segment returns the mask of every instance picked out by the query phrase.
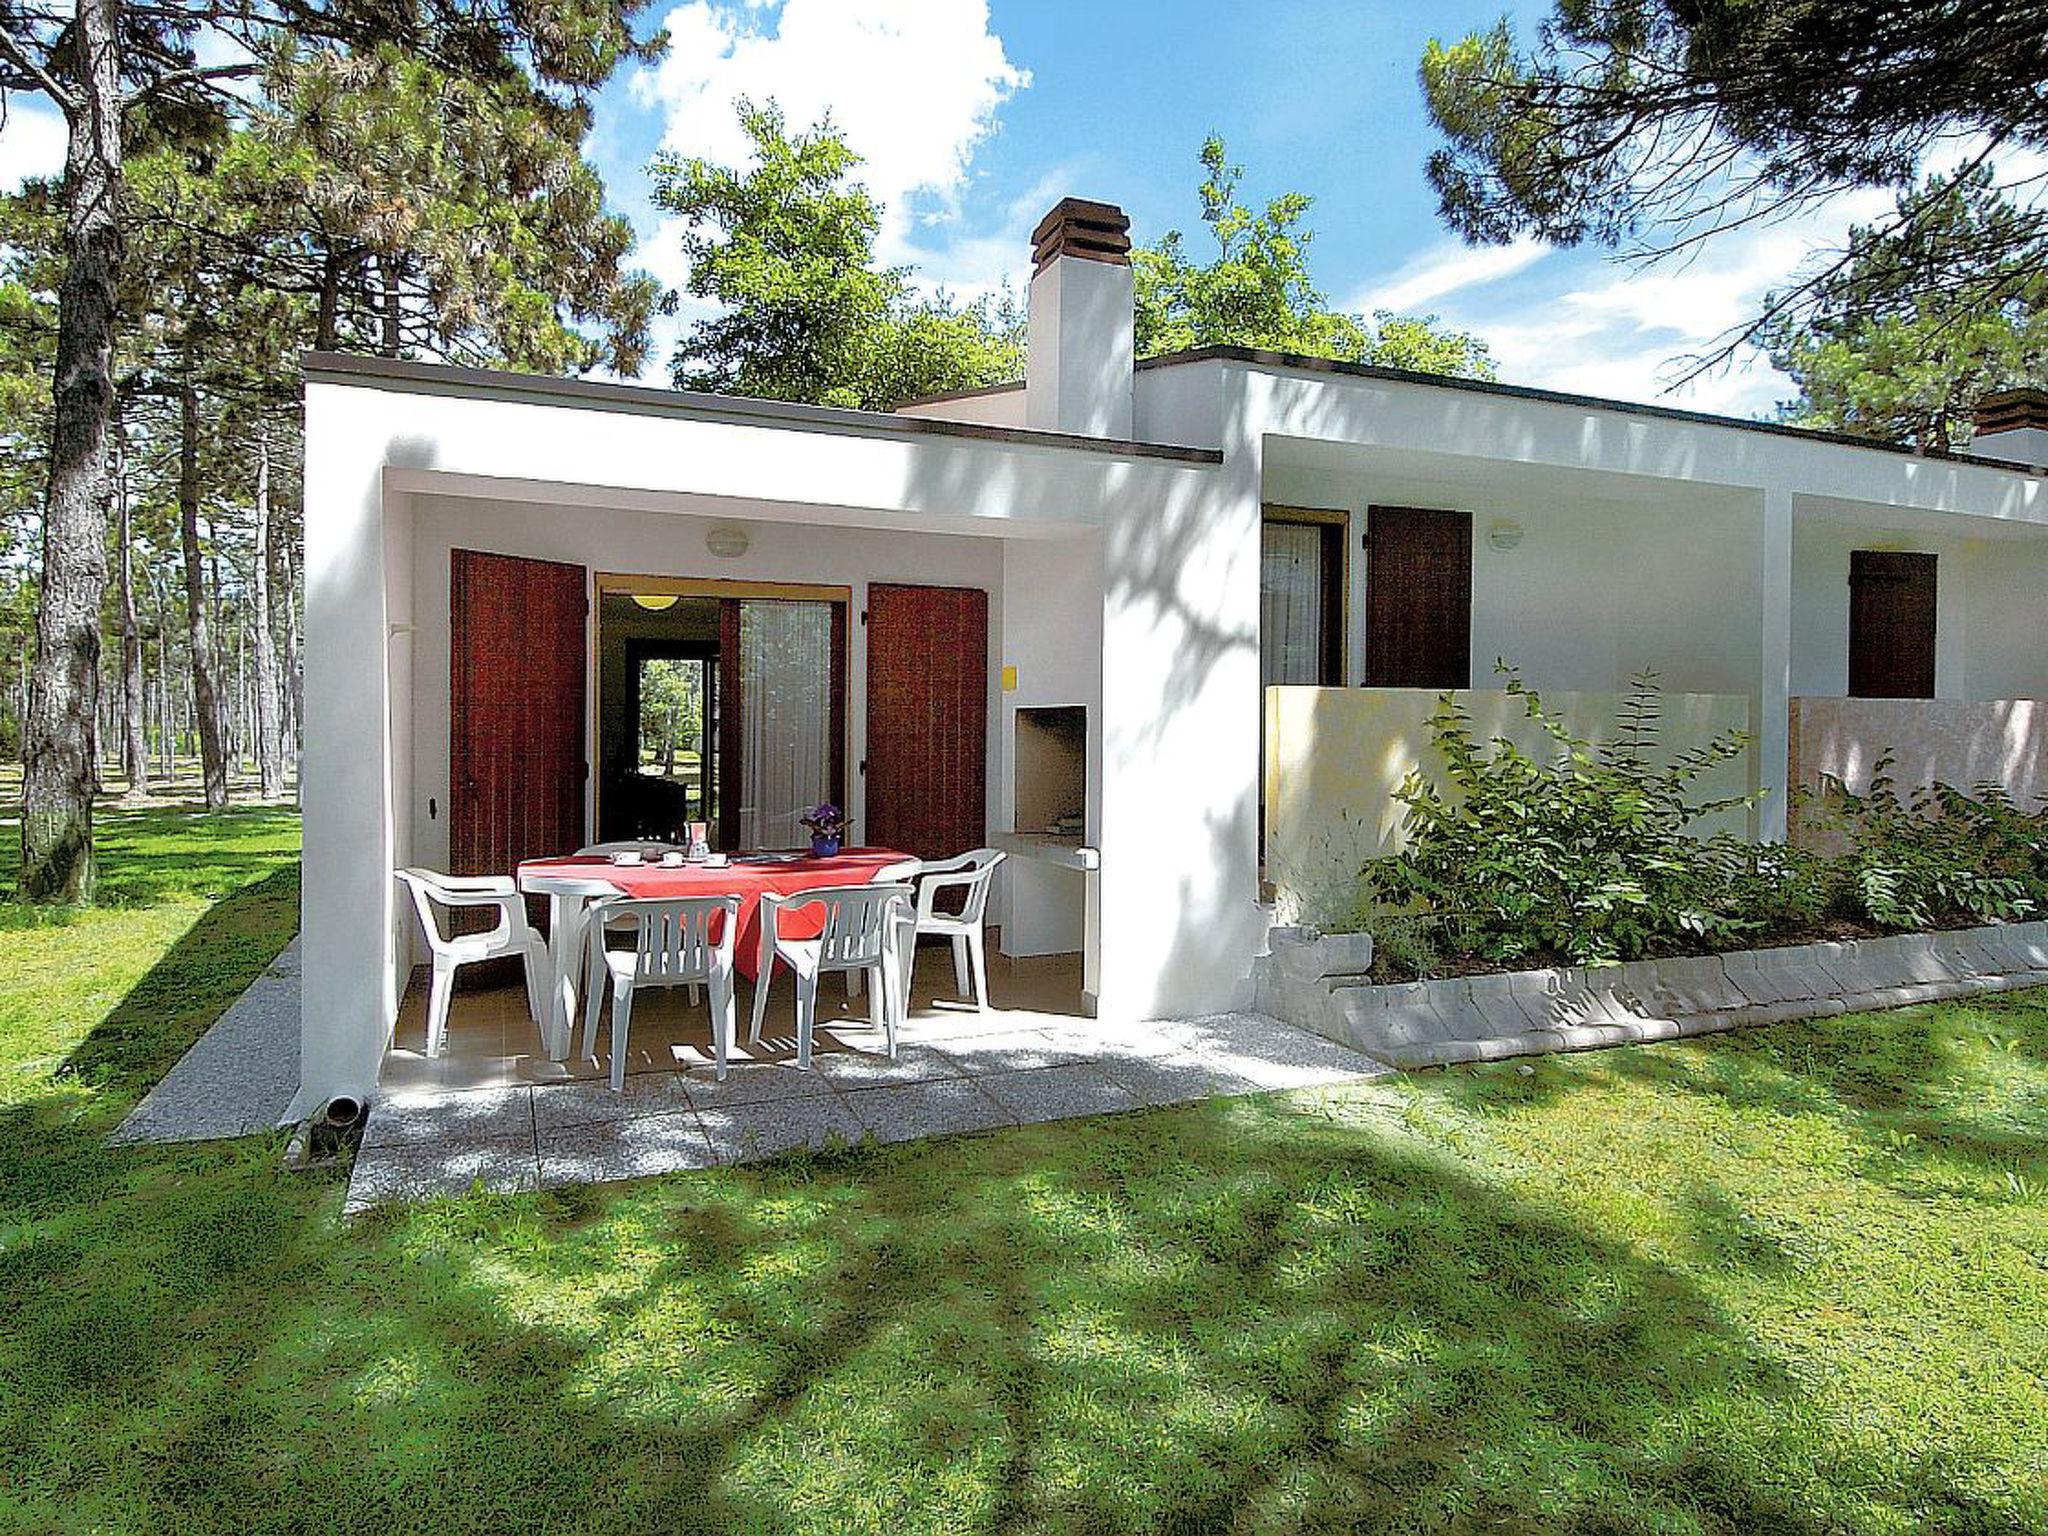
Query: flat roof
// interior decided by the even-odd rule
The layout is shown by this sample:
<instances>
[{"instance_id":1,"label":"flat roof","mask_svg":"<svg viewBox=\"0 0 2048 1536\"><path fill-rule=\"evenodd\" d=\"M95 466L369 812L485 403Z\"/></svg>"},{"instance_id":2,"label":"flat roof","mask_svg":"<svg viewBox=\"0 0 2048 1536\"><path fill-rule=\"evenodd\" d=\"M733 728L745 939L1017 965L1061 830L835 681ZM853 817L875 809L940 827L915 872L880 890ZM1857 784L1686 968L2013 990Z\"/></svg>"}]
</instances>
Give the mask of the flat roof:
<instances>
[{"instance_id":1,"label":"flat roof","mask_svg":"<svg viewBox=\"0 0 2048 1536\"><path fill-rule=\"evenodd\" d=\"M1836 431L1531 387L1231 345L1211 345L1139 359L1135 366L1140 370L1214 361L1331 374L1366 380L1410 384L1599 410L1652 419L1732 429L1887 453L1912 458L1965 464L2017 473L2048 474L2048 467L1964 452L1926 450Z\"/></svg>"},{"instance_id":2,"label":"flat roof","mask_svg":"<svg viewBox=\"0 0 2048 1536\"><path fill-rule=\"evenodd\" d=\"M1220 449L1112 439L983 423L774 401L641 385L594 381L310 350L300 355L303 377L377 386L397 391L575 406L636 414L718 420L804 431L845 433L896 438L941 437L1213 466L1223 463Z\"/></svg>"}]
</instances>

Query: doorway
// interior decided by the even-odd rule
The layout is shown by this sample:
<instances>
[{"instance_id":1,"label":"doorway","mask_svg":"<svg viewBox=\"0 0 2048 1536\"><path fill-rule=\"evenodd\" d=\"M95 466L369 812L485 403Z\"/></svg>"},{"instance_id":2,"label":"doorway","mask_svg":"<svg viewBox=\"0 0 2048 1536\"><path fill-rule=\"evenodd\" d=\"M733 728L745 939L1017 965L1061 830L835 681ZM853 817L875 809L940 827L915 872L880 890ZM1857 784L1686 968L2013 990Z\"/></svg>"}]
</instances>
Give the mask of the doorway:
<instances>
[{"instance_id":1,"label":"doorway","mask_svg":"<svg viewBox=\"0 0 2048 1536\"><path fill-rule=\"evenodd\" d=\"M598 698L599 777L596 823L600 840L643 839L680 843L692 822L703 822L714 849L795 848L806 840L801 815L823 800L844 805L847 588L600 574Z\"/></svg>"}]
</instances>

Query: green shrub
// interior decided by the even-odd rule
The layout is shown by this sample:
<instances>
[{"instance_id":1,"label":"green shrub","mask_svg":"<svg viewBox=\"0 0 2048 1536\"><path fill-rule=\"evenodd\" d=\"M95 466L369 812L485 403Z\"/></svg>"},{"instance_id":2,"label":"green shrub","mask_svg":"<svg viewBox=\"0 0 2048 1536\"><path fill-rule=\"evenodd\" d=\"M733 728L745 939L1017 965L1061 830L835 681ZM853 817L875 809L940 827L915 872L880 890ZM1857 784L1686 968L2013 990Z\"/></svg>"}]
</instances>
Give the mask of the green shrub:
<instances>
[{"instance_id":1,"label":"green shrub","mask_svg":"<svg viewBox=\"0 0 2048 1536\"><path fill-rule=\"evenodd\" d=\"M1862 796L1831 781L1815 824L1841 832L1849 850L1833 857L1787 844L1755 844L1724 834L1702 839L1688 831L1703 817L1753 803L1753 797L1693 798L1700 776L1745 751L1748 738L1732 730L1662 766L1654 761L1662 699L1653 673L1634 677L1612 741L1597 746L1545 712L1539 697L1504 666L1508 687L1556 749L1540 759L1503 740L1475 743L1469 713L1447 692L1431 719L1431 738L1443 762L1442 783L1412 773L1397 793L1406 809L1404 851L1367 866L1358 897L1389 970L1431 974L1451 955L1500 965L1557 958L1576 964L1605 964L1661 953L1722 949L1805 936L1834 923L1903 930L2020 919L2048 909L2048 808L2027 812L1997 783L1967 792L1942 783L1901 795L1887 752Z\"/></svg>"},{"instance_id":2,"label":"green shrub","mask_svg":"<svg viewBox=\"0 0 2048 1536\"><path fill-rule=\"evenodd\" d=\"M1893 774L1893 756L1888 752L1878 759L1868 792L1855 796L1838 780L1828 780L1822 824L1843 832L1851 845L1840 861L1844 890L1854 914L1885 928L1919 929L1967 919L1982 922L2018 920L2042 909L2048 902L2048 811L2028 813L2016 805L2001 785L1986 782L1969 794L1942 783L1901 794Z\"/></svg>"},{"instance_id":3,"label":"green shrub","mask_svg":"<svg viewBox=\"0 0 2048 1536\"><path fill-rule=\"evenodd\" d=\"M1445 766L1443 787L1420 773L1411 774L1397 793L1405 807L1405 850L1376 866L1371 876L1389 916L1431 913L1445 948L1498 963L1549 954L1587 965L1634 958L1660 946L1726 945L1761 921L1746 911L1770 904L1773 869L1734 838L1701 841L1687 832L1701 817L1750 804L1749 797L1695 800L1692 787L1704 773L1746 751L1748 737L1732 730L1661 765L1655 759L1662 699L1653 673L1634 677L1612 740L1598 745L1573 733L1505 666L1508 692L1521 696L1528 717L1557 748L1541 759L1506 741L1474 742L1469 715L1453 694L1444 694L1430 722L1431 738Z\"/></svg>"}]
</instances>

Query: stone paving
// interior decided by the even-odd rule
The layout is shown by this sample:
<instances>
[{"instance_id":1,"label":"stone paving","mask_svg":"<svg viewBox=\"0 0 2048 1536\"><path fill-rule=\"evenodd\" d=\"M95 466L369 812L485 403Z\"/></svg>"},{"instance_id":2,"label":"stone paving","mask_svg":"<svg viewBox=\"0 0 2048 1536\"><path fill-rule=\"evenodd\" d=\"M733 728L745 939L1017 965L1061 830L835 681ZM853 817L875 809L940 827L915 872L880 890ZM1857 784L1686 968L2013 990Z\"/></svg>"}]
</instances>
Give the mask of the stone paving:
<instances>
[{"instance_id":1,"label":"stone paving","mask_svg":"<svg viewBox=\"0 0 2048 1536\"><path fill-rule=\"evenodd\" d=\"M277 1128L297 1091L300 1077L300 945L296 936L131 1112L109 1138L114 1143L199 1141L248 1135Z\"/></svg>"},{"instance_id":2,"label":"stone paving","mask_svg":"<svg viewBox=\"0 0 2048 1536\"><path fill-rule=\"evenodd\" d=\"M1219 1096L1335 1085L1382 1074L1386 1068L1319 1036L1260 1015L1236 1014L1186 1021L1114 1024L1079 1018L1026 1029L1001 1012L913 1017L905 1027L895 1062L883 1055L879 1032L853 1022L822 1028L812 1070L800 1071L779 1055L735 1061L722 1084L707 1065L633 1073L619 1095L600 1079L460 1089L427 1086L390 1092L374 1105L346 1202L351 1213L382 1202L486 1188L505 1191L599 1182L745 1161L868 1138L887 1143L1142 1109Z\"/></svg>"}]
</instances>

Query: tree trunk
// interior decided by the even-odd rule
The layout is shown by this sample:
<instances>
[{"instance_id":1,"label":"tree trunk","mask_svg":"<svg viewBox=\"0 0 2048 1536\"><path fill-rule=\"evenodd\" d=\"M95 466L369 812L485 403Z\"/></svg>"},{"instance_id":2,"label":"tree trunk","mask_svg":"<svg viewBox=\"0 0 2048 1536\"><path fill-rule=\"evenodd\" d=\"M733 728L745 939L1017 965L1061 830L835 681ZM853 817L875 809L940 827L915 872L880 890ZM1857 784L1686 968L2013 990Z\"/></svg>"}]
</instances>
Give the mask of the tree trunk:
<instances>
[{"instance_id":1,"label":"tree trunk","mask_svg":"<svg viewBox=\"0 0 2048 1536\"><path fill-rule=\"evenodd\" d=\"M380 350L383 356L394 359L401 357L403 341L402 326L401 275L399 258L391 255L379 255L378 269L382 286L382 338Z\"/></svg>"},{"instance_id":2,"label":"tree trunk","mask_svg":"<svg viewBox=\"0 0 2048 1536\"><path fill-rule=\"evenodd\" d=\"M121 642L121 676L120 683L122 764L127 783L127 798L138 798L148 793L149 767L143 669L143 649L134 596L130 497L124 464L117 478L119 614Z\"/></svg>"},{"instance_id":3,"label":"tree trunk","mask_svg":"<svg viewBox=\"0 0 2048 1536\"><path fill-rule=\"evenodd\" d=\"M175 726L171 704L172 684L170 645L171 628L167 596L153 572L150 584L155 601L158 633L157 700L159 775L168 787L175 775Z\"/></svg>"},{"instance_id":4,"label":"tree trunk","mask_svg":"<svg viewBox=\"0 0 2048 1536\"><path fill-rule=\"evenodd\" d=\"M314 346L316 350L332 351L337 349L337 317L342 266L338 253L330 245L323 254L319 290L317 298Z\"/></svg>"},{"instance_id":5,"label":"tree trunk","mask_svg":"<svg viewBox=\"0 0 2048 1536\"><path fill-rule=\"evenodd\" d=\"M274 646L271 576L272 514L270 504L270 464L267 428L259 424L256 438L255 547L252 562L252 599L251 631L255 693L255 731L260 791L266 799L281 794L284 786L283 707Z\"/></svg>"},{"instance_id":6,"label":"tree trunk","mask_svg":"<svg viewBox=\"0 0 2048 1536\"><path fill-rule=\"evenodd\" d=\"M209 604L199 532L200 495L198 393L192 370L193 361L188 347L180 390L180 433L178 499L187 606L187 628L205 804L211 809L224 809L228 801L227 771L222 747L214 655L209 634Z\"/></svg>"},{"instance_id":7,"label":"tree trunk","mask_svg":"<svg viewBox=\"0 0 2048 1536\"><path fill-rule=\"evenodd\" d=\"M25 725L19 890L28 900L89 902L95 885L92 821L96 774L92 755L101 644L101 612L106 582L107 442L113 395L111 369L123 244L117 204L122 166L117 0L79 0L72 30L75 99L69 104L65 180L64 270L59 282L49 483L43 519L42 580L29 713Z\"/></svg>"},{"instance_id":8,"label":"tree trunk","mask_svg":"<svg viewBox=\"0 0 2048 1536\"><path fill-rule=\"evenodd\" d=\"M296 568L287 529L281 517L272 537L270 547L273 558L278 562L273 583L273 602L281 611L280 651L286 704L290 722L286 748L290 760L296 765L303 725Z\"/></svg>"}]
</instances>

